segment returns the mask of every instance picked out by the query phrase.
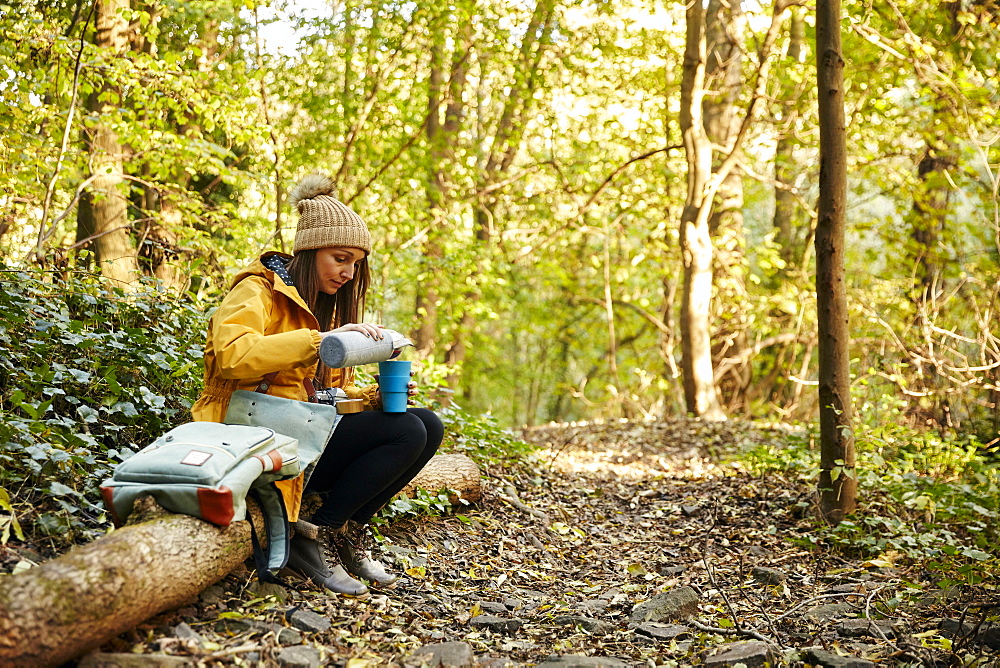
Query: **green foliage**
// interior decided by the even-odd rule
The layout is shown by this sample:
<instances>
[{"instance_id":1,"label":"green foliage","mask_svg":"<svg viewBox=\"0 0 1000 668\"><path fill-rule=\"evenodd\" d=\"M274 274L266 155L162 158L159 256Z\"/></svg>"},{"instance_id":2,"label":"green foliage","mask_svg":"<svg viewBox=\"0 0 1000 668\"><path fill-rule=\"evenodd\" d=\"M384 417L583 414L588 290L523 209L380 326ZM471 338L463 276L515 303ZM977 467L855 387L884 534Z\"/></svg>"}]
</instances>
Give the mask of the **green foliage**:
<instances>
[{"instance_id":1,"label":"green foliage","mask_svg":"<svg viewBox=\"0 0 1000 668\"><path fill-rule=\"evenodd\" d=\"M125 147L132 231L147 273L161 260L181 267L199 296L217 295L226 272L269 247L287 247L296 218L280 200L306 171L325 169L335 178L338 194L368 221L376 241L371 311L399 330L433 329L432 363L449 369L442 381L470 412L489 411L504 425L600 417L679 414L685 410L680 379L679 303L683 285L677 223L687 187L677 108L684 47L684 7L638 0L594 4L556 1L548 28L528 30L537 3L456 2L429 6L359 0L324 12L296 3L166 2L128 11L136 38L126 55L103 53L94 44L89 8L75 3L8 3L0 16L0 258L22 258L39 237L39 224L57 222L47 243L54 266L74 267L76 192L90 172L81 130L99 123L114 129ZM850 295L862 400L907 391L906 420L972 431L986 442L996 433L997 352L989 329L997 293L996 203L997 33L987 7L949 3L932 8L907 0L892 7L851 1L845 5L846 105L851 182L848 197ZM744 198L739 229L719 228L711 326L716 368L731 413L812 419L815 393L800 382L815 377L815 303L810 289L811 213L818 181L814 32L808 20L794 57L788 23L782 27L763 116L749 127L742 153ZM914 298L913 276L926 255L913 238L929 193L948 202L933 255L942 270L938 291L923 303ZM743 80L731 88L737 121L745 111L767 7L748 7ZM798 202L789 240L776 239L773 216L776 191L768 173L784 181ZM922 180L916 165L940 148L955 164ZM273 22L297 29L295 37L258 44ZM53 198L47 221L39 220L50 181ZM72 96L77 54L81 54L78 95ZM774 143L781 138L791 151L775 158Z\"/></svg>"},{"instance_id":2,"label":"green foliage","mask_svg":"<svg viewBox=\"0 0 1000 668\"><path fill-rule=\"evenodd\" d=\"M418 489L412 498L406 495L398 495L378 512L375 524L380 524L403 518L430 517L445 515L453 509L448 489L434 492Z\"/></svg>"},{"instance_id":3,"label":"green foliage","mask_svg":"<svg viewBox=\"0 0 1000 668\"><path fill-rule=\"evenodd\" d=\"M865 419L856 430L859 511L835 527L819 524L801 540L808 545L824 545L875 560L875 566L899 559L917 563L955 581L974 583L1000 568L1000 521L1000 462L972 438L947 438L933 432L913 430L893 420L891 414L862 414ZM784 443L760 446L743 454L742 459L755 474L779 472L798 476L804 483L814 485L818 475L818 437L814 434L785 439Z\"/></svg>"},{"instance_id":4,"label":"green foliage","mask_svg":"<svg viewBox=\"0 0 1000 668\"><path fill-rule=\"evenodd\" d=\"M150 283L129 294L87 274L55 275L43 271L0 270L0 407L0 543L27 533L74 539L91 535L107 524L97 489L116 464L176 424L189 420L189 411L201 388L203 338L207 323L207 311L187 298L179 298ZM417 366L418 402L438 410L446 427L445 451L460 452L489 465L508 463L528 454L532 448L502 427L493 416L472 414L453 405L446 407L431 397L450 369L428 364ZM414 499L397 498L382 514L385 519L446 512L451 506L447 492L419 492ZM358 368L358 383L374 382L368 369Z\"/></svg>"},{"instance_id":5,"label":"green foliage","mask_svg":"<svg viewBox=\"0 0 1000 668\"><path fill-rule=\"evenodd\" d=\"M26 508L42 534L55 535L90 527L103 516L97 488L115 464L174 425L190 418L188 412L201 386L202 345L206 323L204 312L192 303L172 296L151 283L130 294L86 275L59 275L5 269L0 272L0 407L0 483L15 496L15 506Z\"/></svg>"},{"instance_id":6,"label":"green foliage","mask_svg":"<svg viewBox=\"0 0 1000 668\"><path fill-rule=\"evenodd\" d=\"M489 414L475 414L453 405L436 409L445 427L445 437L444 446L449 451L460 452L479 462L487 464L502 464L523 459L535 450L533 446L518 438L508 429L502 426L495 417Z\"/></svg>"},{"instance_id":7,"label":"green foliage","mask_svg":"<svg viewBox=\"0 0 1000 668\"><path fill-rule=\"evenodd\" d=\"M242 256L246 244L259 246L268 235L265 213L241 211L243 194L259 182L256 147L263 145L266 128L260 121L257 99L245 93L256 88L241 48L248 28L241 17L245 2L158 3L154 16L138 8L125 15L137 30L127 55L107 53L94 44L93 7L62 3L49 6L15 3L0 12L0 118L6 130L0 141L0 205L4 210L0 258L21 257L39 239L38 226L45 225L49 266L73 266L75 258L67 250L76 240L76 190L86 185L90 167L87 146L76 139L98 124L113 129L120 143L128 147L125 161L132 235L150 273L154 268L150 255L162 254L185 275L197 274L198 288L217 279L216 258L228 263L235 253ZM53 193L46 220L40 220L50 181ZM167 230L165 239L149 230L159 224ZM239 216L250 225L231 224Z\"/></svg>"}]
</instances>

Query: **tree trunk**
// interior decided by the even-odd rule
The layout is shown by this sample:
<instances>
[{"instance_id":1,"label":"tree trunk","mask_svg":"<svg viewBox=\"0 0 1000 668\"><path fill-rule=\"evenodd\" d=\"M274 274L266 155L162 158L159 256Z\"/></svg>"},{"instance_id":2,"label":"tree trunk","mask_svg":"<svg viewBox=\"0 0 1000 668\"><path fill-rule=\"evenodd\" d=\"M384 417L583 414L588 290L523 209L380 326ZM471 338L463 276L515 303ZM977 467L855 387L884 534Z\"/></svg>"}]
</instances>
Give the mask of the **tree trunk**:
<instances>
[{"instance_id":1,"label":"tree trunk","mask_svg":"<svg viewBox=\"0 0 1000 668\"><path fill-rule=\"evenodd\" d=\"M15 575L0 577L0 666L37 666L58 665L81 655L159 613L187 602L251 556L250 524L244 520L223 529L197 518L164 512L149 496L139 500L127 526L36 567ZM482 498L478 466L468 457L456 454L434 456L404 491L412 495L417 487L434 492L445 488L459 492L462 499L474 504ZM250 513L257 515L256 505L250 502ZM452 494L452 504L460 500Z\"/></svg>"},{"instance_id":2,"label":"tree trunk","mask_svg":"<svg viewBox=\"0 0 1000 668\"><path fill-rule=\"evenodd\" d=\"M745 311L738 305L747 303L743 206L744 202L743 174L738 167L729 171L720 185L712 206L709 228L713 241L714 266L713 277L717 292L715 304L725 304L726 317L712 319L722 324L714 336L713 365L717 370L717 389L728 412L746 408L746 393L751 377L750 359L742 354L747 347ZM727 153L731 153L740 128L737 104L739 93L744 84L743 65L745 18L739 3L709 0L705 26L707 59L706 72L706 88L712 92L705 95L703 108L706 136L714 145L726 147ZM713 160L713 172L721 167L722 159ZM723 359L730 360L724 368L719 368Z\"/></svg>"},{"instance_id":3,"label":"tree trunk","mask_svg":"<svg viewBox=\"0 0 1000 668\"><path fill-rule=\"evenodd\" d=\"M221 528L190 516L149 512L156 505L147 497L144 507L145 520L125 527L30 570L0 579L0 665L57 665L80 655L161 612L180 605L229 573L251 555L249 522L243 521Z\"/></svg>"},{"instance_id":4,"label":"tree trunk","mask_svg":"<svg viewBox=\"0 0 1000 668\"><path fill-rule=\"evenodd\" d=\"M120 188L123 181L124 150L114 130L99 119L112 106L100 100L99 91L92 94L88 102L89 111L98 117L98 122L84 132L90 157L92 184L85 195L87 202L78 235L91 236L99 268L103 276L114 280L124 286L132 285L138 278L137 253L131 241L127 209L127 198ZM98 0L95 44L111 56L125 52L129 46L128 31L129 25L122 12L129 8L129 0ZM105 84L104 93L111 89Z\"/></svg>"},{"instance_id":5,"label":"tree trunk","mask_svg":"<svg viewBox=\"0 0 1000 668\"><path fill-rule=\"evenodd\" d=\"M464 50L469 48L466 28L460 27L463 38L457 42L453 56L448 93L444 94L444 47L445 35L433 35L430 53L430 69L428 87L428 118L425 129L429 150L429 165L426 188L428 208L427 222L428 230L423 255L424 269L417 287L415 310L419 318L419 323L412 336L418 354L424 357L431 357L436 346L438 322L438 306L441 299L439 271L444 252L440 241L446 234L447 214L450 193L445 169L452 161L463 114L462 94L466 79ZM443 104L446 112L444 125L440 121L440 111Z\"/></svg>"},{"instance_id":6,"label":"tree trunk","mask_svg":"<svg viewBox=\"0 0 1000 668\"><path fill-rule=\"evenodd\" d=\"M779 246L781 256L788 267L793 267L801 254L799 247L801 238L798 232L804 222L803 212L798 199L792 190L797 182L802 171L796 160L794 151L797 143L794 137L794 127L797 116L793 101L785 107L787 111L786 117L782 119L784 130L780 132L776 143L775 156L775 179L779 186L775 190L775 210L773 221L776 242ZM784 61L791 67L795 67L804 62L805 21L803 8L793 6L790 10L789 41ZM784 86L789 93L793 92L792 85Z\"/></svg>"},{"instance_id":7,"label":"tree trunk","mask_svg":"<svg viewBox=\"0 0 1000 668\"><path fill-rule=\"evenodd\" d=\"M947 172L955 168L958 161L954 144L949 138L927 136L925 152L918 166L919 185L915 192L912 214L912 260L914 264L914 286L910 296L918 312L924 301L933 302L943 290L941 283L943 259L940 246L946 231L947 216L951 202L951 188L948 181ZM931 126L935 128L944 124L942 119L955 113L940 108L944 104L938 101Z\"/></svg>"},{"instance_id":8,"label":"tree trunk","mask_svg":"<svg viewBox=\"0 0 1000 668\"><path fill-rule=\"evenodd\" d=\"M702 103L705 93L706 42L704 32L704 9L700 3L689 3L686 12L686 44L681 95L680 121L687 161L687 195L680 223L680 243L684 273L680 322L682 355L682 370L686 409L691 415L712 419L724 419L715 388L711 356L710 313L713 249L709 226L710 206L705 206L705 190L711 175L712 147L704 129Z\"/></svg>"},{"instance_id":9,"label":"tree trunk","mask_svg":"<svg viewBox=\"0 0 1000 668\"><path fill-rule=\"evenodd\" d=\"M950 263L947 228L949 212L952 208L953 173L961 160L953 127L962 114L952 100L950 89L940 90L938 81L923 81L933 97L931 117L924 133L925 150L918 165L918 183L914 189L914 199L909 218L912 243L907 246L908 258L912 264L913 284L908 294L914 310L914 331L919 338L914 344L916 354L911 356L910 362L919 376L919 388L928 394L917 402L942 428L954 428L948 395L940 390L945 382L933 341L937 338L934 332L935 321L940 311L946 290L944 270ZM936 58L939 69L952 78L956 69L947 49ZM952 20L946 23L951 28L947 34L951 40L960 40L961 25L956 22L955 7L949 10Z\"/></svg>"},{"instance_id":10,"label":"tree trunk","mask_svg":"<svg viewBox=\"0 0 1000 668\"><path fill-rule=\"evenodd\" d=\"M182 213L175 204L172 196L152 184L149 165L144 163L138 170L146 182L140 187L137 205L144 221L138 238L137 259L140 267L145 274L156 276L166 287L180 292L187 287L188 279L179 270L177 263L177 235L175 231L182 225ZM130 47L132 51L152 56L157 52L156 44L148 35L156 33L155 27L161 21L163 8L154 1L141 3L139 8L150 17L146 29L150 33L143 32L142 22L134 16L129 29ZM135 109L136 118L145 125L148 121L148 112L143 109Z\"/></svg>"},{"instance_id":11,"label":"tree trunk","mask_svg":"<svg viewBox=\"0 0 1000 668\"><path fill-rule=\"evenodd\" d=\"M442 298L438 276L445 253L441 241L451 233L447 228L447 213L452 205L452 188L447 177L447 169L453 169L454 157L460 141L460 136L466 114L465 110L464 93L467 82L467 60L472 47L472 19L459 8L454 16L458 23L448 85L448 95L444 96L440 87L443 82L440 77L436 83L432 81L432 91L438 99L431 102L439 107L445 97L447 102L445 106L444 122L441 126L436 116L434 132L428 124L428 138L431 145L432 174L428 184L429 192L428 197L432 215L425 253L428 280L426 292L418 293L418 313L421 306L426 310L418 334L417 350L425 350L428 357L436 346L439 319L438 304Z\"/></svg>"},{"instance_id":12,"label":"tree trunk","mask_svg":"<svg viewBox=\"0 0 1000 668\"><path fill-rule=\"evenodd\" d=\"M820 511L828 522L837 524L856 508L856 474L849 369L849 335L847 298L845 281L846 151L843 82L843 65L840 29L841 9L839 0L818 0L816 10L816 37L820 166L818 217L815 241L817 268L816 278L818 331L821 468L819 481Z\"/></svg>"}]
</instances>

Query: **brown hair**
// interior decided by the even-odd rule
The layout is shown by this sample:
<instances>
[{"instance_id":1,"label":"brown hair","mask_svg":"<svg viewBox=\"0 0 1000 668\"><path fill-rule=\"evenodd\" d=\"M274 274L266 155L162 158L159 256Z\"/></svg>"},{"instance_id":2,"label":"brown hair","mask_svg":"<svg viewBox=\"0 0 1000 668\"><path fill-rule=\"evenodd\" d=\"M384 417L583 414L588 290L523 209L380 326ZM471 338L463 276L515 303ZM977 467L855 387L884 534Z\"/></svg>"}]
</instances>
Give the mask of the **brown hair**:
<instances>
[{"instance_id":1,"label":"brown hair","mask_svg":"<svg viewBox=\"0 0 1000 668\"><path fill-rule=\"evenodd\" d=\"M369 265L367 255L359 262L353 278L331 295L318 290L318 278L316 270L316 260L317 248L298 252L289 263L287 269L300 295L317 319L320 331L329 331L345 324L361 322L364 316L364 302L370 279ZM324 387L330 382L328 368L320 361L317 367L315 378L316 387ZM344 386L352 382L353 374L351 369L346 369L342 375L340 385Z\"/></svg>"},{"instance_id":2,"label":"brown hair","mask_svg":"<svg viewBox=\"0 0 1000 668\"><path fill-rule=\"evenodd\" d=\"M317 249L310 249L299 252L289 263L287 268L300 295L318 320L320 331L328 331L349 323L360 323L364 316L364 306L366 293L370 282L370 275L367 255L360 261L353 277L332 295L322 292L318 288L318 278L316 270L316 259Z\"/></svg>"}]
</instances>

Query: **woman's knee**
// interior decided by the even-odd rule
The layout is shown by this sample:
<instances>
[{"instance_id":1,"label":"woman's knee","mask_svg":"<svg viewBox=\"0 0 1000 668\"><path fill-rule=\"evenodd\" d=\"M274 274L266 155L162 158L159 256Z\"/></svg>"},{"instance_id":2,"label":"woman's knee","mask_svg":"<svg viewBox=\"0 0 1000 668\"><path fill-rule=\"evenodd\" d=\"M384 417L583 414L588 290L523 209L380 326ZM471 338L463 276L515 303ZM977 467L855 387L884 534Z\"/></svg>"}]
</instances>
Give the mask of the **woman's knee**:
<instances>
[{"instance_id":1,"label":"woman's knee","mask_svg":"<svg viewBox=\"0 0 1000 668\"><path fill-rule=\"evenodd\" d=\"M391 414L391 423L395 432L394 442L397 448L401 448L407 452L407 459L416 460L425 449L428 439L428 433L423 421L416 414L408 413Z\"/></svg>"},{"instance_id":2,"label":"woman's knee","mask_svg":"<svg viewBox=\"0 0 1000 668\"><path fill-rule=\"evenodd\" d=\"M436 448L440 443L443 437L444 427L442 422L437 414L428 409L420 407L408 408L408 413L419 418L425 430L428 445L431 445Z\"/></svg>"}]
</instances>

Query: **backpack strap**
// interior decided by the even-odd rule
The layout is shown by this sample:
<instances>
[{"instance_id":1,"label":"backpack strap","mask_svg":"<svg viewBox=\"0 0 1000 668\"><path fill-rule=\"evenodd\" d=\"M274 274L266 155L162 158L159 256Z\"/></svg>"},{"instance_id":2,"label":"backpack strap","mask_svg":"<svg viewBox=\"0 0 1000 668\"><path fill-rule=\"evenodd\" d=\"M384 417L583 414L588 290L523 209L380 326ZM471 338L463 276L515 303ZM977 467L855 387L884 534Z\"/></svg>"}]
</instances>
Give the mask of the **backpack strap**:
<instances>
[{"instance_id":1,"label":"backpack strap","mask_svg":"<svg viewBox=\"0 0 1000 668\"><path fill-rule=\"evenodd\" d=\"M274 382L279 372L272 372L265 375L255 389L256 392L267 394Z\"/></svg>"},{"instance_id":2,"label":"backpack strap","mask_svg":"<svg viewBox=\"0 0 1000 668\"><path fill-rule=\"evenodd\" d=\"M274 382L279 372L271 372L263 377L261 381L255 389L256 392L267 394ZM312 378L305 378L303 381L303 386L307 394L309 403L317 403L317 399L315 386Z\"/></svg>"},{"instance_id":3,"label":"backpack strap","mask_svg":"<svg viewBox=\"0 0 1000 668\"><path fill-rule=\"evenodd\" d=\"M283 497L274 482L252 488L249 493L257 502L261 509L264 520L264 529L268 539L268 544L266 552L261 545L251 520L251 537L253 549L253 557L258 578L262 582L274 583L289 588L298 589L275 574L279 570L286 565L290 549L290 527ZM267 395L279 372L272 372L265 375L254 390ZM303 384L310 402L317 403L315 387L311 378L304 378Z\"/></svg>"},{"instance_id":4,"label":"backpack strap","mask_svg":"<svg viewBox=\"0 0 1000 668\"><path fill-rule=\"evenodd\" d=\"M250 489L249 495L256 500L261 509L264 521L264 531L268 539L267 551L261 546L254 523L250 521L254 564L259 581L277 584L287 588L295 589L299 588L275 574L286 565L290 549L290 529L282 495L273 483Z\"/></svg>"}]
</instances>

